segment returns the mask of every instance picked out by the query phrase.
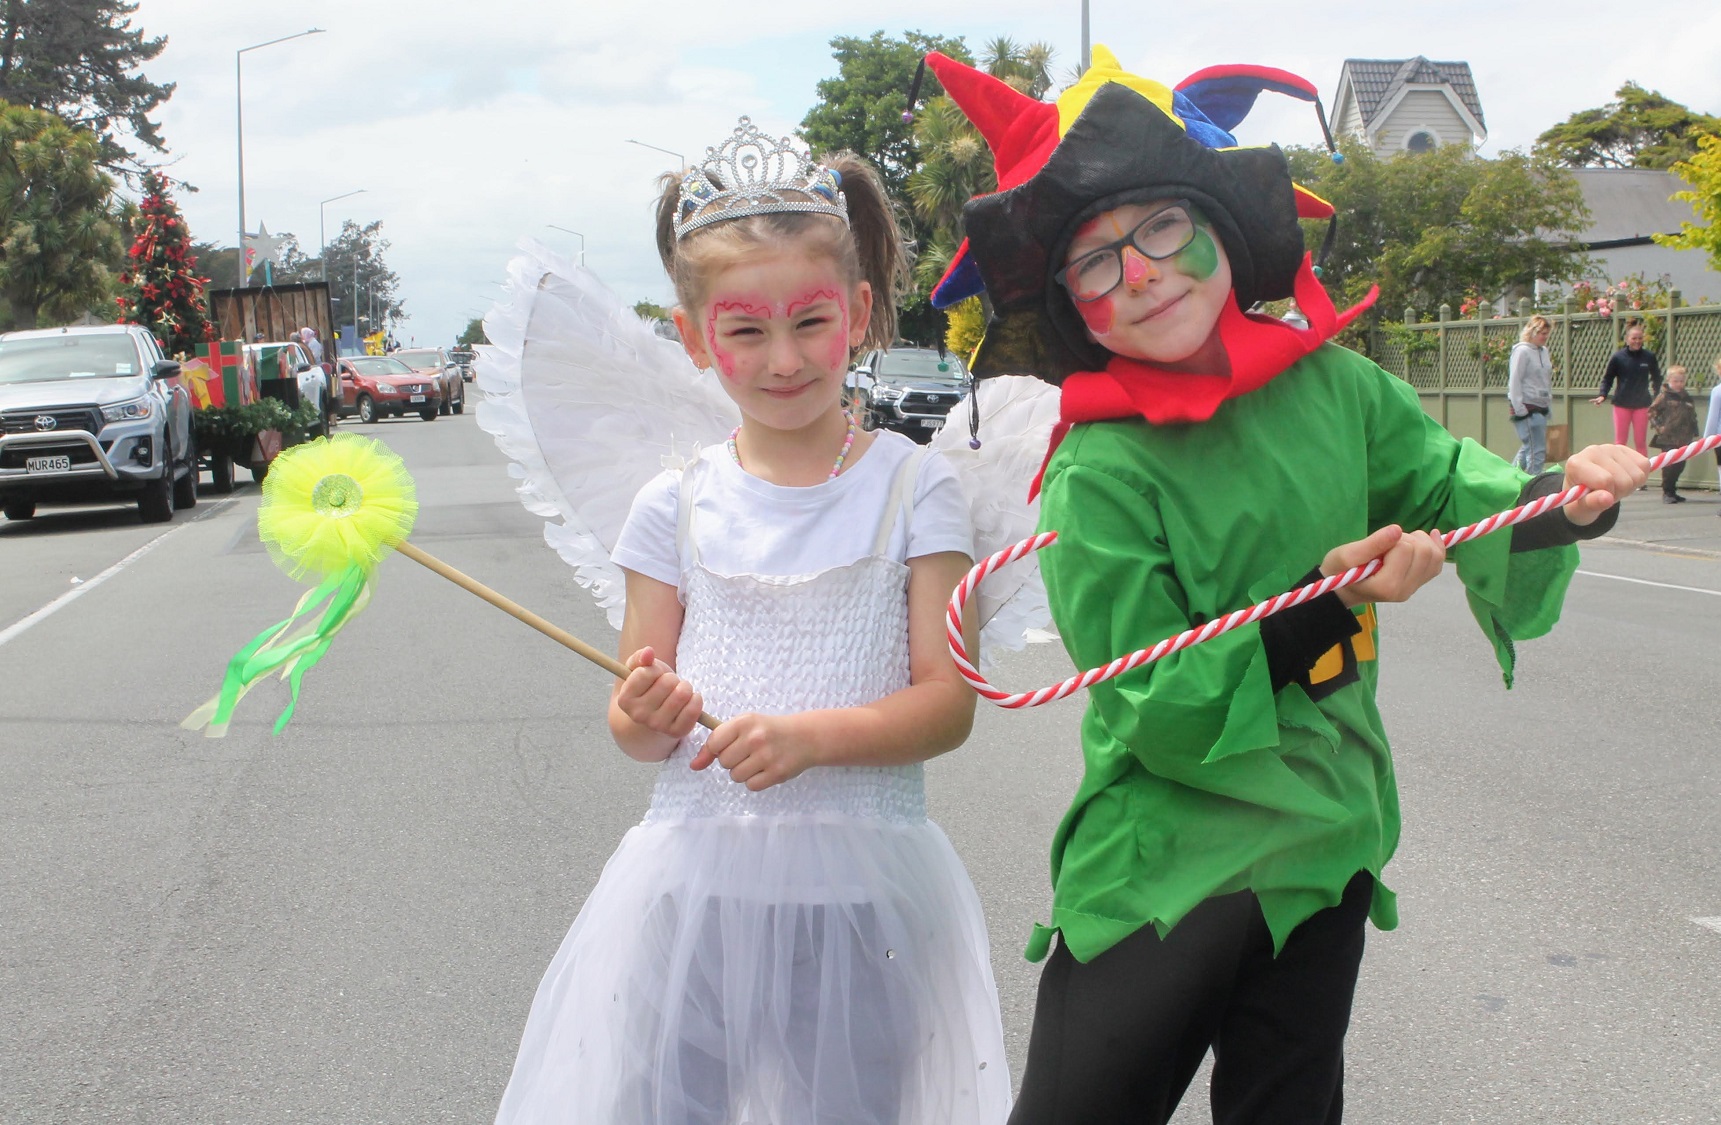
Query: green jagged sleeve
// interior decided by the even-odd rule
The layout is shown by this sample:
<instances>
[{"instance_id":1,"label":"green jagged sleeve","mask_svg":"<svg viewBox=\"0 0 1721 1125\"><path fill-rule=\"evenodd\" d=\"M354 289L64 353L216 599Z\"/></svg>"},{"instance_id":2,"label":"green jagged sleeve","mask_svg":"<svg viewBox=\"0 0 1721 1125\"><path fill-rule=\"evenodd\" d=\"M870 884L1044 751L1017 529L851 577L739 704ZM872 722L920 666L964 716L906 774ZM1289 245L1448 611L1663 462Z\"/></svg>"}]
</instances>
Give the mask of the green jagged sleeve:
<instances>
[{"instance_id":1,"label":"green jagged sleeve","mask_svg":"<svg viewBox=\"0 0 1721 1125\"><path fill-rule=\"evenodd\" d=\"M1457 440L1422 409L1413 387L1384 372L1372 402L1370 457L1370 528L1397 522L1409 529L1452 531L1514 506L1530 477L1471 439ZM1472 614L1494 649L1507 687L1512 685L1516 642L1546 634L1555 623L1579 555L1574 545L1512 554L1510 528L1457 546L1453 553Z\"/></svg>"}]
</instances>

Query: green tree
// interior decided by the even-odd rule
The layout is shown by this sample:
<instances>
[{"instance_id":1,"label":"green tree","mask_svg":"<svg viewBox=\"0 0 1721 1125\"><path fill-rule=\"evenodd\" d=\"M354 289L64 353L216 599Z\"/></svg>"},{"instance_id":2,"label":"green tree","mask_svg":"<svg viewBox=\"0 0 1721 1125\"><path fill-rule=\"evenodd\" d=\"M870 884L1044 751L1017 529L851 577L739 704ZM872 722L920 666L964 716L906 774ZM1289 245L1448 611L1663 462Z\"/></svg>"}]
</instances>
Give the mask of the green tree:
<instances>
[{"instance_id":1,"label":"green tree","mask_svg":"<svg viewBox=\"0 0 1721 1125\"><path fill-rule=\"evenodd\" d=\"M926 307L916 325L922 338L930 340L932 334L942 330L948 346L966 356L972 347L964 344L970 331L948 316L940 326L927 298L932 288L948 269L963 238L962 208L971 198L997 189L994 163L987 143L949 96L940 94L927 101L914 122L915 139L923 160L908 179L906 189L921 236L914 274L920 302ZM1031 97L1042 98L1051 88L1054 50L1045 42L1022 46L1005 36L987 42L981 53L980 68ZM968 321L980 316L977 307L961 310Z\"/></svg>"},{"instance_id":2,"label":"green tree","mask_svg":"<svg viewBox=\"0 0 1721 1125\"><path fill-rule=\"evenodd\" d=\"M73 320L98 307L110 318L116 267L123 260L118 209L112 197L114 181L97 166L103 151L98 137L47 112L0 103L0 289L7 308L6 318L13 326L32 327L40 323Z\"/></svg>"},{"instance_id":3,"label":"green tree","mask_svg":"<svg viewBox=\"0 0 1721 1125\"><path fill-rule=\"evenodd\" d=\"M135 234L128 253L128 268L119 278L126 289L119 299L123 319L147 327L170 356L191 355L198 344L215 339L214 327L208 319L204 291L209 279L200 273L184 217L170 196L165 178L153 170L143 176L144 195L134 227Z\"/></svg>"},{"instance_id":4,"label":"green tree","mask_svg":"<svg viewBox=\"0 0 1721 1125\"><path fill-rule=\"evenodd\" d=\"M907 183L922 161L913 121L904 120L911 85L924 54L937 50L968 63L973 61L962 40L908 31L898 40L878 31L868 39L843 35L830 41L839 75L817 83L818 101L801 122L801 136L817 151L851 150L869 160L880 173L890 197L900 206L905 232L912 246L923 249L929 246L931 232L907 204ZM943 318L928 302L926 284L900 302L898 331L904 339L927 342L944 333ZM942 87L929 69L923 77L920 94L922 104L942 96Z\"/></svg>"},{"instance_id":5,"label":"green tree","mask_svg":"<svg viewBox=\"0 0 1721 1125\"><path fill-rule=\"evenodd\" d=\"M159 56L167 42L165 37L150 38L130 24L139 4L125 0L0 0L0 100L50 112L99 136L102 164L112 170L138 171L138 158L121 139L126 134L154 153L166 151L158 127L149 115L173 94L174 84L153 84L137 69Z\"/></svg>"},{"instance_id":6,"label":"green tree","mask_svg":"<svg viewBox=\"0 0 1721 1125\"><path fill-rule=\"evenodd\" d=\"M632 307L635 314L645 319L670 320L670 310L663 306L647 300L642 300L635 303Z\"/></svg>"},{"instance_id":7,"label":"green tree","mask_svg":"<svg viewBox=\"0 0 1721 1125\"><path fill-rule=\"evenodd\" d=\"M1597 167L1666 169L1696 154L1699 136L1721 133L1721 119L1700 113L1629 80L1616 91L1614 100L1601 107L1579 111L1542 133L1536 141L1535 151L1569 167Z\"/></svg>"},{"instance_id":8,"label":"green tree","mask_svg":"<svg viewBox=\"0 0 1721 1125\"><path fill-rule=\"evenodd\" d=\"M488 345L490 342L484 329L482 317L472 317L456 341L456 347L464 349L477 344Z\"/></svg>"},{"instance_id":9,"label":"green tree","mask_svg":"<svg viewBox=\"0 0 1721 1125\"><path fill-rule=\"evenodd\" d=\"M1697 223L1685 222L1677 235L1653 235L1657 243L1680 249L1701 249L1708 252L1712 268L1721 270L1721 136L1711 134L1700 137L1697 152L1687 159L1674 165L1671 169L1687 183L1688 189L1675 193L1674 198L1685 200L1692 203L1701 221Z\"/></svg>"},{"instance_id":10,"label":"green tree","mask_svg":"<svg viewBox=\"0 0 1721 1125\"><path fill-rule=\"evenodd\" d=\"M234 247L211 241L194 241L189 250L197 260L203 273L212 280L211 288L225 288L233 285L238 268L238 251Z\"/></svg>"},{"instance_id":11,"label":"green tree","mask_svg":"<svg viewBox=\"0 0 1721 1125\"><path fill-rule=\"evenodd\" d=\"M363 335L391 327L405 317L404 305L398 296L399 279L387 266L384 256L391 244L381 236L382 221L378 220L362 226L351 220L345 220L338 236L328 244L325 253L331 295L336 302L337 323L352 323L355 307Z\"/></svg>"},{"instance_id":12,"label":"green tree","mask_svg":"<svg viewBox=\"0 0 1721 1125\"><path fill-rule=\"evenodd\" d=\"M908 31L898 40L878 30L868 39L842 35L829 41L838 64L838 76L817 83L817 102L801 122L801 136L817 151L851 150L866 158L877 168L892 196L901 199L908 177L921 163L912 123L904 120L908 94L920 60L934 49L966 62L972 61L962 40ZM929 70L922 82L921 95L925 100L940 95L943 90Z\"/></svg>"},{"instance_id":13,"label":"green tree","mask_svg":"<svg viewBox=\"0 0 1721 1125\"><path fill-rule=\"evenodd\" d=\"M1529 288L1537 278L1567 282L1584 274L1588 259L1572 242L1588 218L1576 181L1549 157L1509 151L1493 159L1478 158L1461 144L1378 159L1359 138L1341 138L1344 161L1335 165L1324 150L1297 147L1288 151L1294 177L1337 207L1339 221L1332 252L1323 268L1323 281L1341 308L1360 299L1373 283L1382 287L1377 309L1393 320L1408 306L1430 311L1445 302L1455 306L1472 290L1490 299L1516 288ZM1326 222L1306 223L1309 245L1315 248L1326 235Z\"/></svg>"}]
</instances>

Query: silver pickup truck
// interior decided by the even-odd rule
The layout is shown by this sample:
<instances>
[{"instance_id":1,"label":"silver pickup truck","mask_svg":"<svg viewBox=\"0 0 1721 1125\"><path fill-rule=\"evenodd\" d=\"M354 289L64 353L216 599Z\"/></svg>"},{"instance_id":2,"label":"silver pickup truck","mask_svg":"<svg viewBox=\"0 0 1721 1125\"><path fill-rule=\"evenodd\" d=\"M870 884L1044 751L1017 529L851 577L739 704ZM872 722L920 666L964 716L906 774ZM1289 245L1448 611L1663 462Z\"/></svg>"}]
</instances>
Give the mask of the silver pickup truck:
<instances>
[{"instance_id":1,"label":"silver pickup truck","mask_svg":"<svg viewBox=\"0 0 1721 1125\"><path fill-rule=\"evenodd\" d=\"M131 325L101 325L18 331L0 334L0 508L10 520L32 519L39 503L82 503L134 499L144 522L170 521L176 508L190 508L196 501L198 474L190 393L179 383L180 363L166 358L147 329Z\"/></svg>"}]
</instances>

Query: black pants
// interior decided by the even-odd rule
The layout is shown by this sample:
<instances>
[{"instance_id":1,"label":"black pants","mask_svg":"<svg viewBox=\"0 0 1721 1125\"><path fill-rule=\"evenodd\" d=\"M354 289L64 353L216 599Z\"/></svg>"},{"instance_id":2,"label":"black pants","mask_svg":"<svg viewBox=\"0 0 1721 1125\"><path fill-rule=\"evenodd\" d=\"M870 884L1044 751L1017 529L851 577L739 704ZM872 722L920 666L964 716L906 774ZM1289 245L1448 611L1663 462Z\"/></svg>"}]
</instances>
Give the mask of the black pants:
<instances>
[{"instance_id":1,"label":"black pants","mask_svg":"<svg viewBox=\"0 0 1721 1125\"><path fill-rule=\"evenodd\" d=\"M1373 890L1373 878L1362 872L1350 881L1339 904L1313 915L1293 932L1277 959L1256 898L1246 891L1203 901L1162 940L1150 924L1084 965L1059 942L1042 974L1022 1089L1009 1125L1163 1125L1170 1117L1211 1045L1216 1057L1211 1093L1214 1125L1328 1125L1342 1119L1342 1049L1364 943L1364 925Z\"/></svg>"},{"instance_id":2,"label":"black pants","mask_svg":"<svg viewBox=\"0 0 1721 1125\"><path fill-rule=\"evenodd\" d=\"M1672 496L1677 494L1677 483L1686 467L1686 462L1681 462L1664 466L1661 470L1661 485L1664 495Z\"/></svg>"}]
</instances>

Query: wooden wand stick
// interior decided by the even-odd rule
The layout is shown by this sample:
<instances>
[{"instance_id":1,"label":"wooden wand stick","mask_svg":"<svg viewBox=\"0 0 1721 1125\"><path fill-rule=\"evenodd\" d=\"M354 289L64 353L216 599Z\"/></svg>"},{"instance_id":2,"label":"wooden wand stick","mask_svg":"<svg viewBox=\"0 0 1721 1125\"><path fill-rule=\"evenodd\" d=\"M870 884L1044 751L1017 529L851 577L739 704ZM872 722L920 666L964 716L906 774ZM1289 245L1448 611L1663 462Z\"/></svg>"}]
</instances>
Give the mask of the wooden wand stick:
<instances>
[{"instance_id":1,"label":"wooden wand stick","mask_svg":"<svg viewBox=\"0 0 1721 1125\"><path fill-rule=\"evenodd\" d=\"M423 551L408 541L402 541L394 548L399 552L542 633L623 680L629 675L629 670L618 661L458 570ZM714 731L720 722L703 711L698 718L698 723Z\"/></svg>"}]
</instances>

